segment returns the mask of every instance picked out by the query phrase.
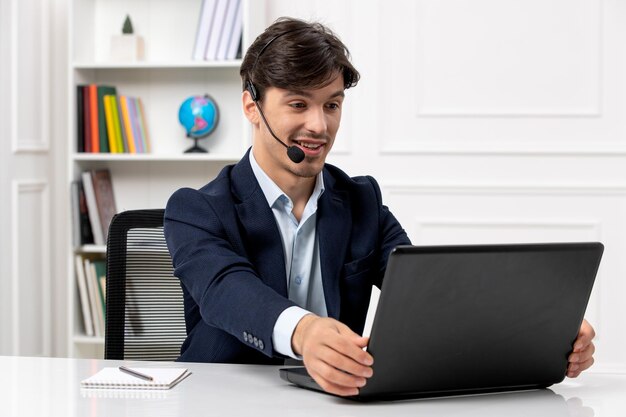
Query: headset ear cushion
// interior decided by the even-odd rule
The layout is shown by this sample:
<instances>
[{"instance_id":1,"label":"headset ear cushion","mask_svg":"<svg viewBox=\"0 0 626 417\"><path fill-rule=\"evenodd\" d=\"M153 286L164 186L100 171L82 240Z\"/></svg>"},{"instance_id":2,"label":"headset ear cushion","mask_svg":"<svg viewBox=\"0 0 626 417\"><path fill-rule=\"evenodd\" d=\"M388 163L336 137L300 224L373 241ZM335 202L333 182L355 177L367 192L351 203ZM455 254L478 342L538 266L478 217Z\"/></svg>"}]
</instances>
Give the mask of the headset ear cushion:
<instances>
[{"instance_id":1,"label":"headset ear cushion","mask_svg":"<svg viewBox=\"0 0 626 417\"><path fill-rule=\"evenodd\" d=\"M251 81L248 81L247 84L247 89L249 92L252 98L255 102L259 100L259 97L256 89L254 85Z\"/></svg>"}]
</instances>

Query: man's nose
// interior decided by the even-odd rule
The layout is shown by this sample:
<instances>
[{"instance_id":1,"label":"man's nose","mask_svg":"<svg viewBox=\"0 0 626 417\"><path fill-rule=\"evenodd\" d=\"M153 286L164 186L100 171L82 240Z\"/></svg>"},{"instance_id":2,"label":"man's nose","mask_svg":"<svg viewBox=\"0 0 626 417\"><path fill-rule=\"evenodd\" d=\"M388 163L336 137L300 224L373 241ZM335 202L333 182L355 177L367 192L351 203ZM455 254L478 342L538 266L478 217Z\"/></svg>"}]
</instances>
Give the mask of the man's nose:
<instances>
[{"instance_id":1,"label":"man's nose","mask_svg":"<svg viewBox=\"0 0 626 417\"><path fill-rule=\"evenodd\" d=\"M306 121L305 128L309 131L314 133L321 134L325 133L327 129L327 125L326 116L323 108L310 108L306 116Z\"/></svg>"}]
</instances>

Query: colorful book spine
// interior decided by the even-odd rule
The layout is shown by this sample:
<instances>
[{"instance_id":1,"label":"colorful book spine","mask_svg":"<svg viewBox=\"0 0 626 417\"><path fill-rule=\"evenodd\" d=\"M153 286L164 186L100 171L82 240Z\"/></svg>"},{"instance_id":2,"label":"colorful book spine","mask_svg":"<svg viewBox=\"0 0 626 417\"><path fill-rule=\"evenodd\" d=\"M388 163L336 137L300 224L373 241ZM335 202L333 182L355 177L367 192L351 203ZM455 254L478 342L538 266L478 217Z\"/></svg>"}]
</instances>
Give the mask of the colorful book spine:
<instances>
[{"instance_id":1,"label":"colorful book spine","mask_svg":"<svg viewBox=\"0 0 626 417\"><path fill-rule=\"evenodd\" d=\"M137 98L133 97L128 97L128 105L133 136L135 140L135 147L138 153L146 153L143 145L142 133L139 124L139 117L137 105Z\"/></svg>"},{"instance_id":2,"label":"colorful book spine","mask_svg":"<svg viewBox=\"0 0 626 417\"><path fill-rule=\"evenodd\" d=\"M111 86L103 85L99 85L96 87L97 95L97 109L98 125L99 147L99 153L109 153L110 149L108 136L108 132L106 124L106 119L104 101L104 95L112 95L116 94L116 88Z\"/></svg>"},{"instance_id":3,"label":"colorful book spine","mask_svg":"<svg viewBox=\"0 0 626 417\"><path fill-rule=\"evenodd\" d=\"M83 146L84 152L91 153L92 151L92 144L91 135L92 137L91 121L90 106L91 108L90 91L89 86L85 85L83 88L83 108L84 130L84 142Z\"/></svg>"},{"instance_id":4,"label":"colorful book spine","mask_svg":"<svg viewBox=\"0 0 626 417\"><path fill-rule=\"evenodd\" d=\"M89 113L91 133L91 152L96 153L100 152L99 130L98 121L98 102L97 85L93 84L88 85L89 91L89 99L90 103L89 108Z\"/></svg>"},{"instance_id":5,"label":"colorful book spine","mask_svg":"<svg viewBox=\"0 0 626 417\"><path fill-rule=\"evenodd\" d=\"M114 116L112 106L112 99L114 102L114 96L109 95L105 95L103 98L107 131L109 147L111 153L118 153L117 148L117 143L115 127Z\"/></svg>"},{"instance_id":6,"label":"colorful book spine","mask_svg":"<svg viewBox=\"0 0 626 417\"><path fill-rule=\"evenodd\" d=\"M132 129L128 105L128 97L124 96L120 96L120 101L122 112L122 120L124 129L126 133L127 146L129 153L136 154L135 141Z\"/></svg>"},{"instance_id":7,"label":"colorful book spine","mask_svg":"<svg viewBox=\"0 0 626 417\"><path fill-rule=\"evenodd\" d=\"M121 96L116 96L116 101L117 119L119 123L120 131L119 129L120 135L118 145L124 154L129 152L128 144L128 140L126 135L126 131L124 127L123 121L123 117L121 101Z\"/></svg>"},{"instance_id":8,"label":"colorful book spine","mask_svg":"<svg viewBox=\"0 0 626 417\"><path fill-rule=\"evenodd\" d=\"M146 120L144 108L142 100L139 97L137 100L139 115L138 120L139 118L139 123L142 134L143 148L146 153L150 153L150 147L149 132L148 132Z\"/></svg>"},{"instance_id":9,"label":"colorful book spine","mask_svg":"<svg viewBox=\"0 0 626 417\"><path fill-rule=\"evenodd\" d=\"M84 143L85 145L85 134L84 127L85 129L84 106L84 99L83 95L84 85L77 85L76 90L76 109L77 113L76 138L76 152L80 153L85 152Z\"/></svg>"}]
</instances>

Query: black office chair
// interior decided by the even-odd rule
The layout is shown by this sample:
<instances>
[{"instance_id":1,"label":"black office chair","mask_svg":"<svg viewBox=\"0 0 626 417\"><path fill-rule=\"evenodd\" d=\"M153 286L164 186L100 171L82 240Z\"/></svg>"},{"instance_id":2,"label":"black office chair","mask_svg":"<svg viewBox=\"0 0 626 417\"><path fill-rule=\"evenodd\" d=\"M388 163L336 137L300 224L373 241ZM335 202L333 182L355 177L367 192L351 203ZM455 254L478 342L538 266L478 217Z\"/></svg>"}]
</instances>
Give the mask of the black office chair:
<instances>
[{"instance_id":1,"label":"black office chair","mask_svg":"<svg viewBox=\"0 0 626 417\"><path fill-rule=\"evenodd\" d=\"M184 317L183 296L179 281L173 274L173 267L163 234L163 209L125 211L116 215L111 222L108 236L106 261L107 265L106 306L105 359L121 359L171 361L176 359L180 353L180 348L186 336Z\"/></svg>"}]
</instances>

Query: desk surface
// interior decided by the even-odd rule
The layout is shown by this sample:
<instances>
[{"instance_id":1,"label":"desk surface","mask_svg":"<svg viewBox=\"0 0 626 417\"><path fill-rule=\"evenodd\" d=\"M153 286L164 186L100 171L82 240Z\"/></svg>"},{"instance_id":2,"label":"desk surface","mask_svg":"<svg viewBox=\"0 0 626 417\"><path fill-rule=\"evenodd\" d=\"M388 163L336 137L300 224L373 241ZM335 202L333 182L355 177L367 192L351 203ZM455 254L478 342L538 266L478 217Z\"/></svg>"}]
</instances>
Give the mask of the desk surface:
<instances>
[{"instance_id":1,"label":"desk surface","mask_svg":"<svg viewBox=\"0 0 626 417\"><path fill-rule=\"evenodd\" d=\"M301 416L350 416L361 417L387 415L399 416L562 417L620 417L626 414L626 374L613 374L588 373L574 380L567 380L546 390L476 396L380 403L362 404L294 387L281 380L278 375L278 367L268 366L185 363L187 364L68 359L54 358L0 357L0 415L12 417L133 416L157 417L162 416L207 416L212 415L256 417ZM170 391L81 390L79 382L106 366L117 366L121 364L149 366L185 366L194 373Z\"/></svg>"}]
</instances>

